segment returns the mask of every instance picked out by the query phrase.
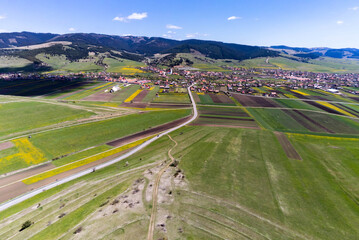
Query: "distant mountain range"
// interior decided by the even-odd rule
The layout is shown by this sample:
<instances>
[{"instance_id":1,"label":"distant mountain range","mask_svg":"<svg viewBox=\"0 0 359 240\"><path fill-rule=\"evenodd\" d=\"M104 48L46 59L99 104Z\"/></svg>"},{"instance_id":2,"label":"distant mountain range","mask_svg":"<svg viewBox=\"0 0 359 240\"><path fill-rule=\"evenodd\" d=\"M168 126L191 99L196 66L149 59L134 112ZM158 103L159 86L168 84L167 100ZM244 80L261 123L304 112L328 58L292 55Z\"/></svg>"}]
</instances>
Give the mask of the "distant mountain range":
<instances>
[{"instance_id":1,"label":"distant mountain range","mask_svg":"<svg viewBox=\"0 0 359 240\"><path fill-rule=\"evenodd\" d=\"M191 39L182 41L157 37L125 36L120 36L90 33L55 34L49 33L17 32L11 33L0 33L0 56L4 55L18 57L24 61L28 60L31 64L23 68L14 68L11 64L6 67L1 69L1 72L30 71L34 71L47 70L51 69L48 63L44 59L40 60L39 56L43 53L51 56L60 55L66 56L66 59L71 62L78 62L95 55L98 60L94 63L99 66L105 66L102 60L106 57L117 59L127 59L137 61L141 61L145 59L147 63L171 67L180 65L184 62L188 65L193 64L194 59L199 59L199 56L203 56L213 59L238 60L239 61L261 57L283 57L293 61L312 64L311 59L322 57L359 59L359 50L354 48L335 49L325 48L300 48L281 45L268 47L262 47L220 42ZM181 57L177 57L177 53L194 53L192 60Z\"/></svg>"},{"instance_id":2,"label":"distant mountain range","mask_svg":"<svg viewBox=\"0 0 359 240\"><path fill-rule=\"evenodd\" d=\"M359 59L359 49L351 48L334 49L328 48L304 48L290 47L282 45L278 45L280 46L271 46L269 49L275 50L283 53L292 55L303 58L309 58L314 59L323 56L335 58L350 58Z\"/></svg>"},{"instance_id":3,"label":"distant mountain range","mask_svg":"<svg viewBox=\"0 0 359 240\"><path fill-rule=\"evenodd\" d=\"M37 49L33 50L36 54L42 52L60 54L71 55L70 58L78 58L73 56L71 50L83 52L83 54L75 54L79 57L86 55L91 51L96 51L101 52L114 50L117 51L127 52L127 54L139 54L145 56L150 56L159 53L189 53L192 51L196 51L208 57L215 59L229 59L242 60L251 58L273 56L277 56L279 52L262 47L226 43L213 41L195 40L185 40L181 41L157 37L113 36L115 35L109 35L89 33L84 33L62 34L64 35L45 33L17 32L12 33L0 33L0 48L11 48L16 50L16 47L62 41L71 42L70 48L65 49L56 45L48 46L46 50L41 50Z\"/></svg>"}]
</instances>

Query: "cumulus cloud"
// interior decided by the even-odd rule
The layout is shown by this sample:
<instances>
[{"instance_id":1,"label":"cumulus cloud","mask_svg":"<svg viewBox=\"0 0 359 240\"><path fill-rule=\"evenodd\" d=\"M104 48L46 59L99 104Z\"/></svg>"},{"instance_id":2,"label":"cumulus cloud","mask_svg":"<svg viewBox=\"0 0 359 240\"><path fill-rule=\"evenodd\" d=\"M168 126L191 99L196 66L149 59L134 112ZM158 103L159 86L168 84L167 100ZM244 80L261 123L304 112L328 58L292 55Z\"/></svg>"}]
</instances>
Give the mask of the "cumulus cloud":
<instances>
[{"instance_id":1,"label":"cumulus cloud","mask_svg":"<svg viewBox=\"0 0 359 240\"><path fill-rule=\"evenodd\" d=\"M235 16L230 16L232 17L229 17L226 19L230 21L233 20L241 19L241 17Z\"/></svg>"},{"instance_id":2,"label":"cumulus cloud","mask_svg":"<svg viewBox=\"0 0 359 240\"><path fill-rule=\"evenodd\" d=\"M71 32L72 32L76 31L76 29L72 27L67 30Z\"/></svg>"},{"instance_id":3,"label":"cumulus cloud","mask_svg":"<svg viewBox=\"0 0 359 240\"><path fill-rule=\"evenodd\" d=\"M113 18L113 21L119 21L123 22L127 19L126 18L122 17L115 16L117 17Z\"/></svg>"},{"instance_id":4,"label":"cumulus cloud","mask_svg":"<svg viewBox=\"0 0 359 240\"><path fill-rule=\"evenodd\" d=\"M141 20L145 18L147 18L148 14L147 16L147 12L142 12L144 13L133 13L127 17L127 19L132 20L132 19L137 20Z\"/></svg>"},{"instance_id":5,"label":"cumulus cloud","mask_svg":"<svg viewBox=\"0 0 359 240\"><path fill-rule=\"evenodd\" d=\"M4 15L0 15L0 20L5 19L7 17Z\"/></svg>"},{"instance_id":6,"label":"cumulus cloud","mask_svg":"<svg viewBox=\"0 0 359 240\"><path fill-rule=\"evenodd\" d=\"M147 12L142 12L144 13L133 13L126 17L121 17L115 16L117 17L113 18L113 21L127 22L129 20L141 20L148 17L148 16Z\"/></svg>"},{"instance_id":7,"label":"cumulus cloud","mask_svg":"<svg viewBox=\"0 0 359 240\"><path fill-rule=\"evenodd\" d=\"M182 27L170 24L167 24L166 27L168 29L182 29Z\"/></svg>"},{"instance_id":8,"label":"cumulus cloud","mask_svg":"<svg viewBox=\"0 0 359 240\"><path fill-rule=\"evenodd\" d=\"M354 7L348 9L350 10L357 11L359 8L358 6L354 6Z\"/></svg>"},{"instance_id":9,"label":"cumulus cloud","mask_svg":"<svg viewBox=\"0 0 359 240\"><path fill-rule=\"evenodd\" d=\"M345 21L339 20L336 22L338 25L342 25L344 22Z\"/></svg>"}]
</instances>

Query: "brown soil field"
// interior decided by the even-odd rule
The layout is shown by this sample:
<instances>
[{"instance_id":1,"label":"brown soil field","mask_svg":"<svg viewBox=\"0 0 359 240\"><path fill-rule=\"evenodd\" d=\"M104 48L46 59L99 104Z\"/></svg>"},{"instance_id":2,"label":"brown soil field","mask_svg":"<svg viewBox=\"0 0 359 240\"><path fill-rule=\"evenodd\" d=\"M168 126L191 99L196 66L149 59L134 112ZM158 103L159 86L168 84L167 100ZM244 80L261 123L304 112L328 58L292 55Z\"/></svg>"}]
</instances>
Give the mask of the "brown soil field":
<instances>
[{"instance_id":1,"label":"brown soil field","mask_svg":"<svg viewBox=\"0 0 359 240\"><path fill-rule=\"evenodd\" d=\"M123 103L119 106L124 107L140 108L146 108L148 105L148 103L134 102L132 103Z\"/></svg>"},{"instance_id":2,"label":"brown soil field","mask_svg":"<svg viewBox=\"0 0 359 240\"><path fill-rule=\"evenodd\" d=\"M307 120L320 128L325 131L329 133L334 133L333 131L325 127L316 121L306 115L301 112L297 110L293 110L293 111L301 116Z\"/></svg>"},{"instance_id":3,"label":"brown soil field","mask_svg":"<svg viewBox=\"0 0 359 240\"><path fill-rule=\"evenodd\" d=\"M359 117L359 112L354 109L348 107L342 104L338 103L333 105L338 105L336 106L344 110L349 112L357 117Z\"/></svg>"},{"instance_id":4,"label":"brown soil field","mask_svg":"<svg viewBox=\"0 0 359 240\"><path fill-rule=\"evenodd\" d=\"M279 107L278 105L271 100L267 98L260 97L246 96L248 95L233 94L233 97L242 105L246 107Z\"/></svg>"},{"instance_id":5,"label":"brown soil field","mask_svg":"<svg viewBox=\"0 0 359 240\"><path fill-rule=\"evenodd\" d=\"M248 117L250 116L245 112L220 112L216 111L204 110L205 111L200 111L200 114L214 115L229 116Z\"/></svg>"},{"instance_id":6,"label":"brown soil field","mask_svg":"<svg viewBox=\"0 0 359 240\"><path fill-rule=\"evenodd\" d=\"M240 121L256 121L253 119L249 119L233 118L227 117L217 116L219 117L215 116L200 116L200 118L204 118L219 119L227 120Z\"/></svg>"},{"instance_id":7,"label":"brown soil field","mask_svg":"<svg viewBox=\"0 0 359 240\"><path fill-rule=\"evenodd\" d=\"M221 103L230 104L234 104L234 103L227 95L219 94L215 94L211 93L209 94L208 94L211 98L214 103Z\"/></svg>"},{"instance_id":8,"label":"brown soil field","mask_svg":"<svg viewBox=\"0 0 359 240\"><path fill-rule=\"evenodd\" d=\"M2 142L4 143L0 143L0 151L3 150L13 147L14 147L14 144L11 142Z\"/></svg>"},{"instance_id":9,"label":"brown soil field","mask_svg":"<svg viewBox=\"0 0 359 240\"><path fill-rule=\"evenodd\" d=\"M328 101L328 99L324 97L320 96L310 96L311 99L320 100L324 101Z\"/></svg>"},{"instance_id":10,"label":"brown soil field","mask_svg":"<svg viewBox=\"0 0 359 240\"><path fill-rule=\"evenodd\" d=\"M20 172L7 176L0 178L0 188L3 186L7 185L16 181L26 178L35 174L41 173L41 172L49 170L56 167L51 163L48 163L33 167Z\"/></svg>"},{"instance_id":11,"label":"brown soil field","mask_svg":"<svg viewBox=\"0 0 359 240\"><path fill-rule=\"evenodd\" d=\"M133 100L133 102L142 102L142 101L145 97L150 91L148 90L142 90Z\"/></svg>"},{"instance_id":12,"label":"brown soil field","mask_svg":"<svg viewBox=\"0 0 359 240\"><path fill-rule=\"evenodd\" d=\"M198 97L197 93L193 92L195 93L192 94L194 99L196 103L200 103L201 102L199 96Z\"/></svg>"},{"instance_id":13,"label":"brown soil field","mask_svg":"<svg viewBox=\"0 0 359 240\"><path fill-rule=\"evenodd\" d=\"M299 160L303 160L302 159L289 140L285 134L280 132L275 132L275 134L278 140L286 154L288 158Z\"/></svg>"},{"instance_id":14,"label":"brown soil field","mask_svg":"<svg viewBox=\"0 0 359 240\"><path fill-rule=\"evenodd\" d=\"M217 117L219 118L213 117L200 117L192 124L194 125L205 126L212 125L231 126L244 127L248 127L253 128L260 129L256 122L252 119L239 119L227 118Z\"/></svg>"},{"instance_id":15,"label":"brown soil field","mask_svg":"<svg viewBox=\"0 0 359 240\"><path fill-rule=\"evenodd\" d=\"M176 104L160 103L151 103L147 106L150 108L187 108L193 106L190 104Z\"/></svg>"},{"instance_id":16,"label":"brown soil field","mask_svg":"<svg viewBox=\"0 0 359 240\"><path fill-rule=\"evenodd\" d=\"M168 123L155 127L146 130L138 133L133 134L117 140L109 142L106 144L115 147L121 146L126 143L136 141L136 140L151 136L152 135L157 134L161 132L169 129L181 124L185 122L193 116L189 116L184 118Z\"/></svg>"},{"instance_id":17,"label":"brown soil field","mask_svg":"<svg viewBox=\"0 0 359 240\"><path fill-rule=\"evenodd\" d=\"M350 99L355 100L355 101L359 102L359 97L350 97Z\"/></svg>"},{"instance_id":18,"label":"brown soil field","mask_svg":"<svg viewBox=\"0 0 359 240\"><path fill-rule=\"evenodd\" d=\"M189 125L196 126L202 126L213 127L217 127L234 128L239 128L254 129L258 130L261 129L257 126L249 126L233 125L218 124L214 124L198 123L194 123Z\"/></svg>"},{"instance_id":19,"label":"brown soil field","mask_svg":"<svg viewBox=\"0 0 359 240\"><path fill-rule=\"evenodd\" d=\"M302 101L305 102L313 106L323 110L329 113L341 115L345 115L332 109L322 105L316 102L312 101Z\"/></svg>"},{"instance_id":20,"label":"brown soil field","mask_svg":"<svg viewBox=\"0 0 359 240\"><path fill-rule=\"evenodd\" d=\"M111 92L106 92L100 91L100 92L93 94L87 97L83 98L83 100L92 101L111 101L111 100L114 96L114 94L109 93Z\"/></svg>"},{"instance_id":21,"label":"brown soil field","mask_svg":"<svg viewBox=\"0 0 359 240\"><path fill-rule=\"evenodd\" d=\"M281 110L284 112L296 121L301 125L308 129L309 130L313 132L321 132L320 130L307 123L306 121L303 121L303 119L299 118L298 115L296 115L294 111L290 110ZM314 123L313 121L312 123Z\"/></svg>"}]
</instances>

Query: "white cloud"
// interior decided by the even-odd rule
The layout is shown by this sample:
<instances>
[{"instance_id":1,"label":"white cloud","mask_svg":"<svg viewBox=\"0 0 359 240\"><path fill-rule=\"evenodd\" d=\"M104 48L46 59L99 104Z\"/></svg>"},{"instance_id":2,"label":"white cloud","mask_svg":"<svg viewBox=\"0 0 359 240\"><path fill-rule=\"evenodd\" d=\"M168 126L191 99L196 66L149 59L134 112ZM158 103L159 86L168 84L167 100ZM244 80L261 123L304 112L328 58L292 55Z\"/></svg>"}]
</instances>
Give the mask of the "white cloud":
<instances>
[{"instance_id":1,"label":"white cloud","mask_svg":"<svg viewBox=\"0 0 359 240\"><path fill-rule=\"evenodd\" d=\"M133 13L130 15L126 17L121 17L115 16L117 17L113 18L113 21L128 22L128 20L141 20L147 17L148 17L148 16L147 12L143 12L145 13Z\"/></svg>"},{"instance_id":2,"label":"white cloud","mask_svg":"<svg viewBox=\"0 0 359 240\"><path fill-rule=\"evenodd\" d=\"M170 24L167 24L166 27L168 29L182 29L182 27Z\"/></svg>"},{"instance_id":3,"label":"white cloud","mask_svg":"<svg viewBox=\"0 0 359 240\"><path fill-rule=\"evenodd\" d=\"M76 29L72 27L67 30L71 32L72 32L76 31Z\"/></svg>"},{"instance_id":4,"label":"white cloud","mask_svg":"<svg viewBox=\"0 0 359 240\"><path fill-rule=\"evenodd\" d=\"M7 17L4 15L0 15L0 20L5 19Z\"/></svg>"},{"instance_id":5,"label":"white cloud","mask_svg":"<svg viewBox=\"0 0 359 240\"><path fill-rule=\"evenodd\" d=\"M357 11L359 8L358 6L354 6L354 7L348 9L350 10Z\"/></svg>"},{"instance_id":6,"label":"white cloud","mask_svg":"<svg viewBox=\"0 0 359 240\"><path fill-rule=\"evenodd\" d=\"M133 34L123 34L121 35L125 37L129 36L133 36Z\"/></svg>"},{"instance_id":7,"label":"white cloud","mask_svg":"<svg viewBox=\"0 0 359 240\"><path fill-rule=\"evenodd\" d=\"M344 22L345 21L339 20L336 22L338 25L342 25Z\"/></svg>"},{"instance_id":8,"label":"white cloud","mask_svg":"<svg viewBox=\"0 0 359 240\"><path fill-rule=\"evenodd\" d=\"M241 19L241 17L235 16L230 16L232 17L229 17L226 19L230 21L233 20Z\"/></svg>"},{"instance_id":9,"label":"white cloud","mask_svg":"<svg viewBox=\"0 0 359 240\"><path fill-rule=\"evenodd\" d=\"M0 33L10 32L8 30L4 29L0 29Z\"/></svg>"},{"instance_id":10,"label":"white cloud","mask_svg":"<svg viewBox=\"0 0 359 240\"><path fill-rule=\"evenodd\" d=\"M127 17L127 19L132 20L132 19L137 20L141 20L145 18L147 18L148 14L147 16L147 12L142 12L144 13L133 13Z\"/></svg>"},{"instance_id":11,"label":"white cloud","mask_svg":"<svg viewBox=\"0 0 359 240\"><path fill-rule=\"evenodd\" d=\"M119 21L123 22L127 20L123 17L118 17L117 15L114 19L113 17L113 21Z\"/></svg>"}]
</instances>

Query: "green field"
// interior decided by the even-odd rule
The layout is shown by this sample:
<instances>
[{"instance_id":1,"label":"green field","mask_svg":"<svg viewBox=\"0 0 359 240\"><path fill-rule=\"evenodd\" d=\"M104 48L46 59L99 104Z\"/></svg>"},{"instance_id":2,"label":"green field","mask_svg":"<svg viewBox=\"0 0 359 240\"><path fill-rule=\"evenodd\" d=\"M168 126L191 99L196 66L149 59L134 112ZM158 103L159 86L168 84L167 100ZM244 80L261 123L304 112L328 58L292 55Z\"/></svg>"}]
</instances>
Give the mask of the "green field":
<instances>
[{"instance_id":1,"label":"green field","mask_svg":"<svg viewBox=\"0 0 359 240\"><path fill-rule=\"evenodd\" d=\"M190 101L189 97L187 93L175 93L169 92L171 93L160 93L158 97L155 98L153 102L162 103L190 103Z\"/></svg>"},{"instance_id":2,"label":"green field","mask_svg":"<svg viewBox=\"0 0 359 240\"><path fill-rule=\"evenodd\" d=\"M284 107L294 109L302 109L306 110L321 111L321 110L315 107L300 100L297 100L283 99L278 98L273 100L275 101Z\"/></svg>"},{"instance_id":3,"label":"green field","mask_svg":"<svg viewBox=\"0 0 359 240\"><path fill-rule=\"evenodd\" d=\"M200 94L197 94L200 100L200 103L203 104L212 104L214 103L210 96L207 94L202 94L204 95Z\"/></svg>"},{"instance_id":4,"label":"green field","mask_svg":"<svg viewBox=\"0 0 359 240\"><path fill-rule=\"evenodd\" d=\"M160 203L158 207L160 212L172 217L164 220L167 231L155 230L155 239L166 237L170 239L238 239L246 238L255 239L355 239L358 234L359 210L356 200L359 196L357 185L359 178L359 164L357 160L359 156L358 139L317 136L298 134L288 134L289 139L302 157L303 161L288 159L274 134L266 130L232 129L193 126L183 128L170 135L179 143L174 149L173 154L180 162L178 168L171 168L173 173L179 168L184 174L186 185L172 185L173 201ZM110 203L128 188L130 196L134 180L143 178L142 172L150 167L145 167L131 174L119 175L125 170L153 162L167 160L166 153L173 144L168 138L164 137L128 159L129 168L119 163L43 193L3 212L0 218L0 237L6 239L16 234L15 239L22 239L26 234L34 239L57 239L63 235L66 239L74 237L74 231L81 225L82 230L78 237L115 238L146 238L148 222L144 216L148 216L151 204L143 197L144 207L137 207L135 211L123 209L118 214L112 211L117 208ZM28 229L18 234L19 226L28 219L36 223ZM56 200L46 201L51 195L60 196ZM13 217L10 216L23 209L28 209ZM32 208L41 201L41 208ZM66 213L62 219L57 218L62 213ZM12 218L12 224L4 224ZM50 220L52 225L46 226Z\"/></svg>"},{"instance_id":5,"label":"green field","mask_svg":"<svg viewBox=\"0 0 359 240\"><path fill-rule=\"evenodd\" d=\"M49 125L72 120L89 117L93 115L93 113L83 110L71 108L66 106L32 101L26 101L22 102L17 102L11 103L1 104L0 109L1 113L0 124L0 136L4 136L4 135L46 126Z\"/></svg>"},{"instance_id":6,"label":"green field","mask_svg":"<svg viewBox=\"0 0 359 240\"><path fill-rule=\"evenodd\" d=\"M39 149L44 152L47 158L51 159L58 156L74 152L93 146L106 143L108 141L114 140L134 133L142 131L151 127L175 120L181 118L190 114L190 110L173 110L169 111L160 111L138 114L134 114L113 119L79 125L34 135L31 139L31 142Z\"/></svg>"},{"instance_id":7,"label":"green field","mask_svg":"<svg viewBox=\"0 0 359 240\"><path fill-rule=\"evenodd\" d=\"M144 67L145 65L144 63L133 61L125 59L119 59L109 58L105 58L104 61L104 63L108 65L108 68L105 70L108 72L112 72L119 73L127 75L131 75L139 73L141 73L144 71L137 69L140 67Z\"/></svg>"},{"instance_id":8,"label":"green field","mask_svg":"<svg viewBox=\"0 0 359 240\"><path fill-rule=\"evenodd\" d=\"M103 67L95 64L95 63L98 59L96 57L92 58L81 59L77 61L70 61L63 55L53 55L43 54L39 54L35 57L47 64L52 68L51 72L53 73L70 72L98 72L103 71Z\"/></svg>"},{"instance_id":9,"label":"green field","mask_svg":"<svg viewBox=\"0 0 359 240\"><path fill-rule=\"evenodd\" d=\"M277 57L273 58L269 58L268 62L266 62L266 58L258 58L246 60L240 62L240 66L251 68L268 68L288 70L295 70L317 72L326 72L330 73L335 72L341 73L346 72L358 72L359 66L359 61L354 59L338 59L323 57L306 62L302 62L282 57Z\"/></svg>"},{"instance_id":10,"label":"green field","mask_svg":"<svg viewBox=\"0 0 359 240\"><path fill-rule=\"evenodd\" d=\"M131 85L126 87L125 87L120 90L117 92L115 94L112 100L114 101L118 101L122 102L124 101L134 93L140 88L140 85Z\"/></svg>"},{"instance_id":11,"label":"green field","mask_svg":"<svg viewBox=\"0 0 359 240\"><path fill-rule=\"evenodd\" d=\"M262 126L266 128L266 129L278 131L290 131L307 132L308 130L304 127L300 125L293 119L280 109L267 109L263 108L261 109L249 108L248 110L260 124Z\"/></svg>"}]
</instances>

